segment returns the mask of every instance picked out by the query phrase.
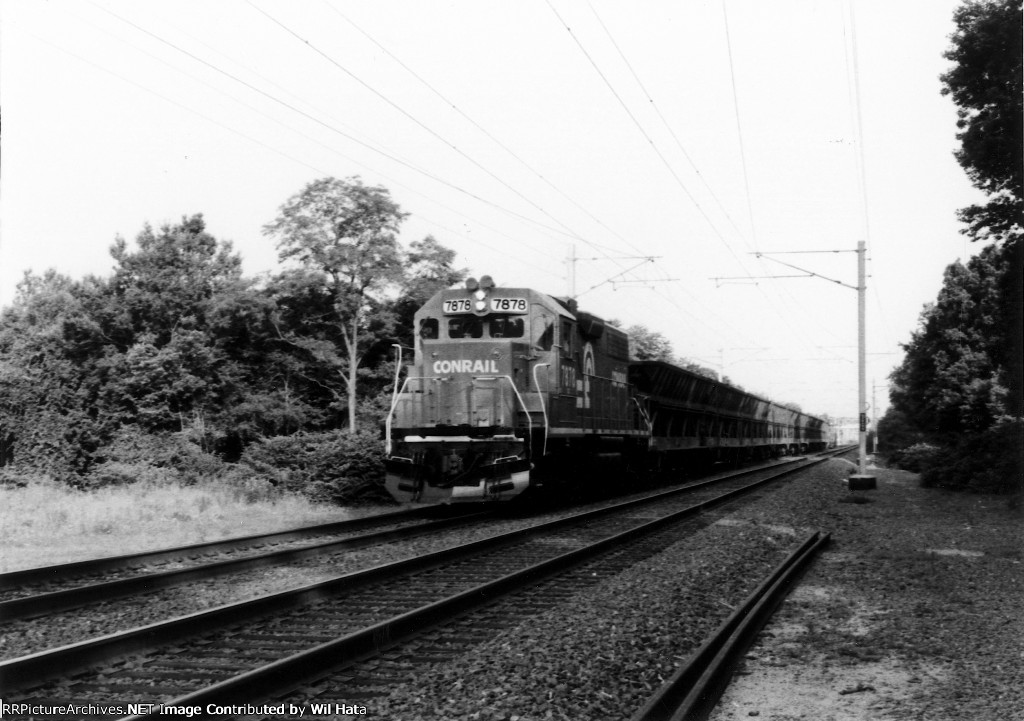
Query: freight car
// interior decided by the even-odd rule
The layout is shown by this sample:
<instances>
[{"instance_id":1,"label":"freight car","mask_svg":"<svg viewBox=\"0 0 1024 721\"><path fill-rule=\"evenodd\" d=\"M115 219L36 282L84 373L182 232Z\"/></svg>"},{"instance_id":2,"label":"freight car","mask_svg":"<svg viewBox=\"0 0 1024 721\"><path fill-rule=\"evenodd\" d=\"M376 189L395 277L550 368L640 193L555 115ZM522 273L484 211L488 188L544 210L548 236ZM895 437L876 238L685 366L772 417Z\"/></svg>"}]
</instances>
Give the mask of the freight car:
<instances>
[{"instance_id":1,"label":"freight car","mask_svg":"<svg viewBox=\"0 0 1024 721\"><path fill-rule=\"evenodd\" d=\"M531 486L604 472L680 466L692 463L792 453L824 447L827 431L825 422L663 362L630 362L627 334L579 308L574 300L557 298L526 288L497 288L490 276L467 280L464 287L440 291L415 314L415 356L400 386L397 382L390 412L385 423L386 489L402 502L474 502L513 499Z\"/></svg>"}]
</instances>

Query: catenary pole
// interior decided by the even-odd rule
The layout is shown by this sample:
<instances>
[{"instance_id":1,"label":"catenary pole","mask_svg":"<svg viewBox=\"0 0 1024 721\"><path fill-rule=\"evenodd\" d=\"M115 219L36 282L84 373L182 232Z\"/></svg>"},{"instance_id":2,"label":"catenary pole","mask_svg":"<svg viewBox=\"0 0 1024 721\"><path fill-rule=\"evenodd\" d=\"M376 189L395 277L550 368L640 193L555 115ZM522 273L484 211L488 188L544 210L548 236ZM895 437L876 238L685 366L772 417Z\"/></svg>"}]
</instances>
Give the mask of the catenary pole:
<instances>
[{"instance_id":1,"label":"catenary pole","mask_svg":"<svg viewBox=\"0 0 1024 721\"><path fill-rule=\"evenodd\" d=\"M862 239L857 244L856 251L833 250L829 251L782 251L774 253L754 252L757 257L763 257L806 274L807 277L818 277L858 291L858 413L859 433L857 473L851 475L848 480L849 490L866 490L878 487L876 477L867 473L866 442L867 432L866 371L866 243ZM793 253L820 253L823 252L856 252L858 257L858 280L856 286L831 279L809 270L771 257L772 254Z\"/></svg>"},{"instance_id":2,"label":"catenary pole","mask_svg":"<svg viewBox=\"0 0 1024 721\"><path fill-rule=\"evenodd\" d=\"M865 243L862 239L857 245L858 263L858 388L859 434L858 475L866 476L867 404L866 399L866 302Z\"/></svg>"}]
</instances>

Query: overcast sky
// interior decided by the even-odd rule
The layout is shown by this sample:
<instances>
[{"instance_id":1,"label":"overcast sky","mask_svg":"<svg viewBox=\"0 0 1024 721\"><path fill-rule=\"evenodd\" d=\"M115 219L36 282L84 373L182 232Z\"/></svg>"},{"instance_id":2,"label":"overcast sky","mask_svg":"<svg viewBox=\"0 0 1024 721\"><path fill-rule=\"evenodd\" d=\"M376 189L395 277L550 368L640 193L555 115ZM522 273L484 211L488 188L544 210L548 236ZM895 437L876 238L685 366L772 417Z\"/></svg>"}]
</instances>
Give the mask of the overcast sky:
<instances>
[{"instance_id":1,"label":"overcast sky","mask_svg":"<svg viewBox=\"0 0 1024 721\"><path fill-rule=\"evenodd\" d=\"M955 210L979 199L954 159L956 107L939 92L956 2L949 0L689 0L632 2L547 0L344 1L0 0L0 101L3 119L0 189L0 305L9 304L24 270L54 268L73 277L110 273L113 239L202 212L215 237L232 241L250 275L279 270L275 246L261 231L284 202L315 178L354 176L387 187L409 216L401 233L405 243L431 234L458 253L458 264L507 286L526 286L560 296L570 291L567 257L575 253L575 287L582 309L659 331L671 340L678 354L721 371L746 388L821 414L856 415L856 292L830 280L856 285L856 255L851 251L770 256L826 277L763 278L801 273L753 253L853 250L860 239L868 241L869 380L884 411L885 382L925 303L935 300L945 265L976 251L960 236Z\"/></svg>"}]
</instances>

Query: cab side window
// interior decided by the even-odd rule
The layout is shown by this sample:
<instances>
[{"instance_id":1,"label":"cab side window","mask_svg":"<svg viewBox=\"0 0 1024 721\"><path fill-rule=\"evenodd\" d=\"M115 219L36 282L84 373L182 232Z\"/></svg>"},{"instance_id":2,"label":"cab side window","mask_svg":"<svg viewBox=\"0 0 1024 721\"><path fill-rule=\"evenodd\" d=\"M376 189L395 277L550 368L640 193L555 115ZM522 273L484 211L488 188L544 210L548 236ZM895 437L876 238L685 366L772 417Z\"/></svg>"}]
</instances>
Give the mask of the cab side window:
<instances>
[{"instance_id":1,"label":"cab side window","mask_svg":"<svg viewBox=\"0 0 1024 721\"><path fill-rule=\"evenodd\" d=\"M543 351L550 351L554 343L554 337L555 325L550 321L544 318L545 322L542 331L533 344ZM535 323L535 328L540 324Z\"/></svg>"},{"instance_id":2,"label":"cab side window","mask_svg":"<svg viewBox=\"0 0 1024 721\"><path fill-rule=\"evenodd\" d=\"M425 318L420 321L419 334L422 339L428 340L437 339L439 335L439 324L437 318Z\"/></svg>"}]
</instances>

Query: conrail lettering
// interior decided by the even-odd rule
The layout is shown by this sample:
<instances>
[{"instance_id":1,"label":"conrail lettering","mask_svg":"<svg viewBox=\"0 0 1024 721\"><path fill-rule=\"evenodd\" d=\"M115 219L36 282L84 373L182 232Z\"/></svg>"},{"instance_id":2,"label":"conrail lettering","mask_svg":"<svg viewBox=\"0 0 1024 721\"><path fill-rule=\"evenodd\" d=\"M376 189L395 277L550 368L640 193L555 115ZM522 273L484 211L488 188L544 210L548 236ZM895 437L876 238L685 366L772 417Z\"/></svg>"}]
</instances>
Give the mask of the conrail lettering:
<instances>
[{"instance_id":1,"label":"conrail lettering","mask_svg":"<svg viewBox=\"0 0 1024 721\"><path fill-rule=\"evenodd\" d=\"M492 373L496 374L500 372L496 360L477 360L462 359L458 360L439 360L434 362L432 367L434 373Z\"/></svg>"}]
</instances>

